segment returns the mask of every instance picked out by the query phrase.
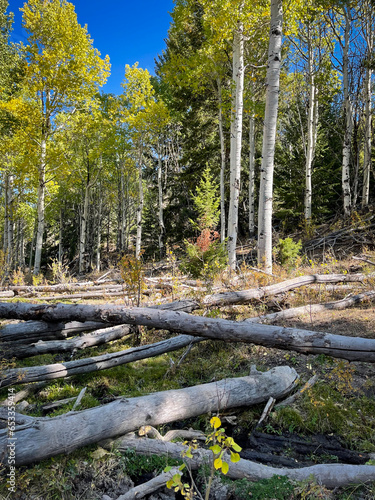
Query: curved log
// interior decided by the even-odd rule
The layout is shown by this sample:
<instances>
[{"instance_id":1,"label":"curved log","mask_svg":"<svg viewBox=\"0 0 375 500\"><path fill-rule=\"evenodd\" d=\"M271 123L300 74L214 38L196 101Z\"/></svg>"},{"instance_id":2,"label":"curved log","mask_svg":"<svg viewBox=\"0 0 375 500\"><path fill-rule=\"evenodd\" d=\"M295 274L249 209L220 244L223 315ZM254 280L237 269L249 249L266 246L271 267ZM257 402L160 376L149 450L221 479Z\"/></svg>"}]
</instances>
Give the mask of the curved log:
<instances>
[{"instance_id":1,"label":"curved log","mask_svg":"<svg viewBox=\"0 0 375 500\"><path fill-rule=\"evenodd\" d=\"M144 425L155 426L229 408L253 405L267 400L271 396L279 399L289 393L295 386L299 377L293 368L284 366L271 369L267 372L256 372L247 377L233 378L177 390L170 390L134 398L122 398L104 405L77 412L73 412L52 418L37 418L16 414L16 425L13 433L16 465L23 465L45 459L61 453L68 453L80 447L133 431ZM8 430L3 428L0 432L0 461L6 465L10 453L9 449ZM0 407L0 423L8 424L8 409Z\"/></svg>"},{"instance_id":2,"label":"curved log","mask_svg":"<svg viewBox=\"0 0 375 500\"><path fill-rule=\"evenodd\" d=\"M375 290L363 293L342 299L342 300L319 304L312 304L283 310L278 312L252 318L244 320L250 322L271 322L294 318L301 315L323 312L329 310L342 310L359 304L368 301L372 301L375 297Z\"/></svg>"},{"instance_id":3,"label":"curved log","mask_svg":"<svg viewBox=\"0 0 375 500\"><path fill-rule=\"evenodd\" d=\"M179 336L156 343L132 348L122 351L65 362L41 366L9 369L2 372L2 376L0 380L0 387L55 379L85 373L102 370L143 359L153 357L180 349L190 344L202 341L205 338L196 338L192 336L180 335ZM128 328L127 325L119 325L123 328Z\"/></svg>"},{"instance_id":4,"label":"curved log","mask_svg":"<svg viewBox=\"0 0 375 500\"><path fill-rule=\"evenodd\" d=\"M236 463L230 462L230 456L222 458L229 464L229 470L227 476L233 479L247 478L251 481L256 481L262 479L270 479L275 475L284 476L297 481L304 481L313 476L317 482L324 485L329 488L333 488L354 483L363 483L375 480L375 466L365 465L327 464L322 464L296 469L276 468L243 459ZM181 458L181 453L187 450L187 446L182 444L166 442L144 438L135 439L126 437L114 442L114 447L120 451L125 451L129 449L133 449L139 454L147 454L167 455L171 458L177 459ZM192 451L193 459L185 459L192 469L197 469L203 464L208 462L212 459L212 454L209 450L200 449ZM103 447L108 447L110 443L106 443Z\"/></svg>"},{"instance_id":5,"label":"curved log","mask_svg":"<svg viewBox=\"0 0 375 500\"><path fill-rule=\"evenodd\" d=\"M129 325L117 325L117 326L106 328L91 332L90 334L63 340L47 341L39 340L38 342L30 344L20 344L12 342L4 343L0 344L0 357L10 358L15 357L21 359L28 357L50 353L57 353L72 352L78 350L100 345L122 338L130 333L130 329Z\"/></svg>"},{"instance_id":6,"label":"curved log","mask_svg":"<svg viewBox=\"0 0 375 500\"><path fill-rule=\"evenodd\" d=\"M228 342L240 342L251 343L304 353L323 354L352 361L375 362L375 340L366 338L350 337L314 331L259 324L254 322L236 322L222 319L202 317L180 312L148 308L126 308L119 306L65 305L67 304L39 305L20 303L12 304L0 303L0 317L24 319L38 319L51 322L67 321L76 320L81 321L90 320L107 322L113 324L125 324L142 325L152 328L162 329L215 340L222 340Z\"/></svg>"},{"instance_id":7,"label":"curved log","mask_svg":"<svg viewBox=\"0 0 375 500\"><path fill-rule=\"evenodd\" d=\"M27 344L37 342L40 340L53 340L64 339L67 337L76 335L78 333L103 328L109 323L84 321L83 323L74 321L67 323L62 323L38 321L29 320L21 323L4 325L5 326L0 327L0 342L26 343Z\"/></svg>"}]
</instances>

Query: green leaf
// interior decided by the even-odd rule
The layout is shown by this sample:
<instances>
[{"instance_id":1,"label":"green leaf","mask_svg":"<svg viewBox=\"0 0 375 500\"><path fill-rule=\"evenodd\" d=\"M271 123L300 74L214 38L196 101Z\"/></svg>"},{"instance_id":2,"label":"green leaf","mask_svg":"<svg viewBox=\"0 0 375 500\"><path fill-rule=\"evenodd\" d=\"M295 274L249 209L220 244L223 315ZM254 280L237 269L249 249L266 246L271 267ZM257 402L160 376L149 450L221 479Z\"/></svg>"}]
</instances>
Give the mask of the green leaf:
<instances>
[{"instance_id":1,"label":"green leaf","mask_svg":"<svg viewBox=\"0 0 375 500\"><path fill-rule=\"evenodd\" d=\"M168 466L164 468L164 472L169 472L172 468L172 466Z\"/></svg>"},{"instance_id":2,"label":"green leaf","mask_svg":"<svg viewBox=\"0 0 375 500\"><path fill-rule=\"evenodd\" d=\"M221 448L220 446L216 444L216 445L210 447L210 450L216 455L220 453L221 452Z\"/></svg>"}]
</instances>

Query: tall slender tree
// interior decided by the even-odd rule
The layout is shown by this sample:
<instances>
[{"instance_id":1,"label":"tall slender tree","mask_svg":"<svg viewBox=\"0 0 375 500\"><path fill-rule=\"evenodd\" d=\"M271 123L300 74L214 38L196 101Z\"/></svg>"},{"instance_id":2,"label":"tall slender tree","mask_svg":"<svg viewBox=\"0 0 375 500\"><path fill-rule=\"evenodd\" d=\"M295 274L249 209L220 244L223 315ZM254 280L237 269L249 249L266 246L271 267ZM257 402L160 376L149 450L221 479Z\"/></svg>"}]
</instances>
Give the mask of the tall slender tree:
<instances>
[{"instance_id":1,"label":"tall slender tree","mask_svg":"<svg viewBox=\"0 0 375 500\"><path fill-rule=\"evenodd\" d=\"M23 48L27 63L24 82L19 94L7 103L7 109L21 120L31 141L39 147L39 161L35 166L38 172L37 203L37 228L35 252L34 274L39 274L40 270L45 222L45 206L46 186L50 180L49 171L49 144L56 131L55 116L62 111L72 114L84 102L91 99L107 79L109 72L109 58L101 59L98 51L94 49L86 28L78 24L73 5L65 0L30 0L23 6L23 26L28 34L28 44Z\"/></svg>"}]
</instances>

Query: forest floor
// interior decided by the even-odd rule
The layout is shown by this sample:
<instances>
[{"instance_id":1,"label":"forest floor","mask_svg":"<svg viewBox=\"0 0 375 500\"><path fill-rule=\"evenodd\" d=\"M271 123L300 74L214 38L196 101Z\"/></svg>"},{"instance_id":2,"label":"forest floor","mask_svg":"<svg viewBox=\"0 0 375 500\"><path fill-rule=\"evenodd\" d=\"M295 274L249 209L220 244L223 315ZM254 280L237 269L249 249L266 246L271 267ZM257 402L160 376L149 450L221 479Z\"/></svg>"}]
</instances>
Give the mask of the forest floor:
<instances>
[{"instance_id":1,"label":"forest floor","mask_svg":"<svg viewBox=\"0 0 375 500\"><path fill-rule=\"evenodd\" d=\"M43 416L42 406L56 400L77 396L83 387L88 387L79 410L111 402L118 396L139 396L153 392L186 387L231 377L248 375L252 364L262 371L281 365L293 366L300 376L301 385L316 374L319 381L291 405L273 410L260 428L257 424L265 404L226 412L220 416L227 433L248 453L269 453L263 459L264 463L271 463L270 456L274 455L275 464L283 456L292 466L342 462L334 450L345 450L352 463L368 463L375 452L375 364L337 360L325 355L308 355L250 344L231 344L219 341L205 341L194 346L179 365L183 350L97 372L51 381L35 396L26 399L30 405L24 412L33 416ZM139 457L130 451L124 454L114 451L110 453L96 444L78 450L67 456L61 455L34 465L17 469L17 493L8 494L4 480L0 488L0 499L39 500L99 500L105 495L115 499L124 492L130 483L138 484L161 472L170 460L157 456ZM275 478L254 483L224 479L225 496L211 498L244 499L348 499L366 500L375 499L375 484L358 485L330 490L311 481L299 484L276 476ZM203 311L205 315L241 321L247 318L289 307L338 300L350 294L373 289L373 280L369 279L350 287L308 286L262 302L254 301L250 305L228 306ZM280 325L357 337L375 338L375 310L370 302L350 309L309 314L279 323ZM258 272L250 267L242 266L239 279L234 284L225 276L214 284L220 289L242 290L279 282L291 277L313 274L342 273L356 267L356 272L371 273L375 267L352 259L338 260L331 258L321 262L307 261L289 271L277 266L272 277ZM180 284L178 275L167 270L157 278L162 282L173 279L173 297L164 291L142 297L142 305L179 298L188 292ZM98 347L77 351L74 359L123 350L133 346L132 337ZM161 434L176 428L192 428L208 433L211 415L203 415L197 418L158 427ZM47 354L17 361L17 366L35 366L71 360L71 354ZM170 337L169 332L141 330L138 342L148 344ZM121 297L110 299L102 298L78 301L93 304L111 303L120 305L127 301ZM203 282L187 294L196 297L211 292ZM162 493L152 495L152 499L180 498L166 488ZM51 417L66 413L72 408L72 403L46 414ZM205 470L198 472L197 483L203 486ZM309 451L298 448L301 443L310 443ZM7 397L7 388L0 391L0 401ZM367 252L367 258L374 261L375 253ZM44 302L42 296L29 301ZM5 478L4 468L0 473Z\"/></svg>"}]
</instances>

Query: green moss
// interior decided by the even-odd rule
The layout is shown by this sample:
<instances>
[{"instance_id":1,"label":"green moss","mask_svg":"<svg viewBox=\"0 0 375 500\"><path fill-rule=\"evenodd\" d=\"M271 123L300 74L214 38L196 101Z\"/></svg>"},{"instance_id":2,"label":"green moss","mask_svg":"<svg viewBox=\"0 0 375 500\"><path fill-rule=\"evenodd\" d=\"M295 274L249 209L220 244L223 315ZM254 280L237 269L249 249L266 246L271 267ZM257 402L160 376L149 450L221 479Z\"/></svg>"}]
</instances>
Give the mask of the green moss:
<instances>
[{"instance_id":1,"label":"green moss","mask_svg":"<svg viewBox=\"0 0 375 500\"><path fill-rule=\"evenodd\" d=\"M242 499L250 498L253 500L282 500L294 498L293 496L294 486L285 476L276 476L276 475L269 479L265 479L254 482L248 481L247 479L243 479L232 482L232 486L235 498Z\"/></svg>"},{"instance_id":2,"label":"green moss","mask_svg":"<svg viewBox=\"0 0 375 500\"><path fill-rule=\"evenodd\" d=\"M375 447L375 400L365 397L348 397L339 392L331 383L318 383L302 397L297 408L283 407L274 414L274 422L283 429L301 433L334 433L339 435L349 447L363 451L374 451Z\"/></svg>"}]
</instances>

